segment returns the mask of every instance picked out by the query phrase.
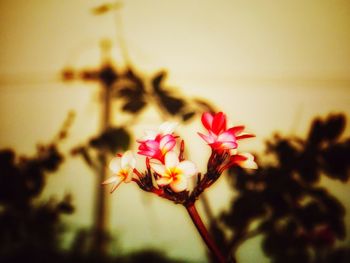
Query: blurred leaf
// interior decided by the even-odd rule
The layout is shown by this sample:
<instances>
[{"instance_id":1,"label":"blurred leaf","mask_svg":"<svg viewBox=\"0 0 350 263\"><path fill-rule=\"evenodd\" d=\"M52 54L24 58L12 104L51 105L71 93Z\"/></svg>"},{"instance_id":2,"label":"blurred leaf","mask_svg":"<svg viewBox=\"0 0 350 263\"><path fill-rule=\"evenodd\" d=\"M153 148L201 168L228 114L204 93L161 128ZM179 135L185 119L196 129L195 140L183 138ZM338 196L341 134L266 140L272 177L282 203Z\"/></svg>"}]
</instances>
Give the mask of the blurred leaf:
<instances>
[{"instance_id":1,"label":"blurred leaf","mask_svg":"<svg viewBox=\"0 0 350 263\"><path fill-rule=\"evenodd\" d=\"M134 114L139 112L140 111L146 106L146 102L142 100L134 100L132 101L127 102L122 106L123 111L128 111L126 112L134 113Z\"/></svg>"},{"instance_id":2,"label":"blurred leaf","mask_svg":"<svg viewBox=\"0 0 350 263\"><path fill-rule=\"evenodd\" d=\"M344 115L340 114L336 114L338 115L330 115L325 122L325 128L324 126L325 132L325 138L330 141L333 141L339 138L345 129L346 124L346 120Z\"/></svg>"},{"instance_id":3,"label":"blurred leaf","mask_svg":"<svg viewBox=\"0 0 350 263\"><path fill-rule=\"evenodd\" d=\"M130 136L128 131L124 128L109 128L108 130L103 133L99 136L93 138L89 141L89 145L92 147L100 150L105 149L109 150L111 153L115 153L119 150L125 150L129 147L130 141Z\"/></svg>"},{"instance_id":4,"label":"blurred leaf","mask_svg":"<svg viewBox=\"0 0 350 263\"><path fill-rule=\"evenodd\" d=\"M182 115L182 120L185 122L193 118L196 114L196 112L192 111L191 112L187 112L183 114Z\"/></svg>"}]
</instances>

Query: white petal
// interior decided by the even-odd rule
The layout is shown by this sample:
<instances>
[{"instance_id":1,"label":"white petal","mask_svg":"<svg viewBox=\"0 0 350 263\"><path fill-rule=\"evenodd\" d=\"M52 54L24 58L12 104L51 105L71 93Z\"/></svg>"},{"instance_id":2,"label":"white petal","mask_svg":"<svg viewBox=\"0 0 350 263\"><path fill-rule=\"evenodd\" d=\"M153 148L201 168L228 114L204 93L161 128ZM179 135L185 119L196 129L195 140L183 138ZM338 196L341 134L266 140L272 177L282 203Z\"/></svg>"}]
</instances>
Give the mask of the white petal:
<instances>
[{"instance_id":1,"label":"white petal","mask_svg":"<svg viewBox=\"0 0 350 263\"><path fill-rule=\"evenodd\" d=\"M120 177L119 176L120 179L121 180L115 183L110 191L110 193L113 193L117 188L123 181L123 179L122 181Z\"/></svg>"},{"instance_id":2,"label":"white petal","mask_svg":"<svg viewBox=\"0 0 350 263\"><path fill-rule=\"evenodd\" d=\"M161 175L165 175L166 173L166 168L163 164L157 163L156 163L152 161L153 162L150 162L151 169L157 173L157 174Z\"/></svg>"},{"instance_id":3,"label":"white petal","mask_svg":"<svg viewBox=\"0 0 350 263\"><path fill-rule=\"evenodd\" d=\"M124 168L122 169L129 167L133 169L134 167L135 169L136 164L136 160L132 152L129 150L130 151L126 151L123 155L121 159L121 168Z\"/></svg>"},{"instance_id":4,"label":"white petal","mask_svg":"<svg viewBox=\"0 0 350 263\"><path fill-rule=\"evenodd\" d=\"M254 160L254 156L252 154L248 153L240 153L240 155L241 155L247 158L247 159L238 163L242 168L253 169L257 169L258 167L255 161Z\"/></svg>"},{"instance_id":5,"label":"white petal","mask_svg":"<svg viewBox=\"0 0 350 263\"><path fill-rule=\"evenodd\" d=\"M162 177L156 180L156 181L159 186L162 186L170 184L172 182L172 178L166 177Z\"/></svg>"},{"instance_id":6,"label":"white petal","mask_svg":"<svg viewBox=\"0 0 350 263\"><path fill-rule=\"evenodd\" d=\"M127 183L131 182L133 177L133 168L129 168L127 172L127 176L125 177L124 182Z\"/></svg>"},{"instance_id":7,"label":"white petal","mask_svg":"<svg viewBox=\"0 0 350 263\"><path fill-rule=\"evenodd\" d=\"M117 182L121 179L120 178L119 176L112 176L110 177L101 183L104 185Z\"/></svg>"},{"instance_id":8,"label":"white petal","mask_svg":"<svg viewBox=\"0 0 350 263\"><path fill-rule=\"evenodd\" d=\"M258 168L257 164L253 161L244 161L238 164L243 168L250 169L258 169Z\"/></svg>"},{"instance_id":9,"label":"white petal","mask_svg":"<svg viewBox=\"0 0 350 263\"><path fill-rule=\"evenodd\" d=\"M120 157L115 157L110 161L109 165L109 169L114 173L118 173L121 168L120 161L121 163Z\"/></svg>"},{"instance_id":10,"label":"white petal","mask_svg":"<svg viewBox=\"0 0 350 263\"><path fill-rule=\"evenodd\" d=\"M179 162L178 155L173 151L168 152L165 156L165 164L166 168L173 168L178 166Z\"/></svg>"},{"instance_id":11,"label":"white petal","mask_svg":"<svg viewBox=\"0 0 350 263\"><path fill-rule=\"evenodd\" d=\"M182 171L182 174L188 177L195 175L197 173L197 169L195 164L193 162L189 161L185 160L187 161L181 161L177 167L178 168Z\"/></svg>"},{"instance_id":12,"label":"white petal","mask_svg":"<svg viewBox=\"0 0 350 263\"><path fill-rule=\"evenodd\" d=\"M175 192L180 192L187 189L188 184L188 180L184 177L181 177L176 180L171 182L170 185L171 189Z\"/></svg>"},{"instance_id":13,"label":"white petal","mask_svg":"<svg viewBox=\"0 0 350 263\"><path fill-rule=\"evenodd\" d=\"M178 126L178 123L176 122L165 122L161 124L159 128L159 131L164 135L168 134L172 134L177 126Z\"/></svg>"},{"instance_id":14,"label":"white petal","mask_svg":"<svg viewBox=\"0 0 350 263\"><path fill-rule=\"evenodd\" d=\"M154 140L156 137L158 133L157 131L151 130L147 130L143 133L145 134L143 138L141 139L144 140Z\"/></svg>"}]
</instances>

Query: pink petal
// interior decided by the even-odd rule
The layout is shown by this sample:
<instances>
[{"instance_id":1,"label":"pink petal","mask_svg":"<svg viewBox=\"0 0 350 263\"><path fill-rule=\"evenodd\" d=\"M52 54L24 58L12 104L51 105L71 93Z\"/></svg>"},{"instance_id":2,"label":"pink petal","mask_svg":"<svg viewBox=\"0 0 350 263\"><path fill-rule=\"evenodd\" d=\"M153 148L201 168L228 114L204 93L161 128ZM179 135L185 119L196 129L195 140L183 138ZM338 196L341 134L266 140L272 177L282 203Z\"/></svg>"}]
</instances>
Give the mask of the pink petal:
<instances>
[{"instance_id":1,"label":"pink petal","mask_svg":"<svg viewBox=\"0 0 350 263\"><path fill-rule=\"evenodd\" d=\"M236 137L237 141L238 140L249 138L255 137L255 135L254 134L250 134L246 133L247 134L242 134Z\"/></svg>"},{"instance_id":2,"label":"pink petal","mask_svg":"<svg viewBox=\"0 0 350 263\"><path fill-rule=\"evenodd\" d=\"M210 144L210 145L212 148L213 149L220 151L233 149L237 148L237 143L235 142L218 142L220 141Z\"/></svg>"},{"instance_id":3,"label":"pink petal","mask_svg":"<svg viewBox=\"0 0 350 263\"><path fill-rule=\"evenodd\" d=\"M237 155L231 156L230 160L232 161L230 162L235 162L235 163L244 161L248 160L246 159L248 158L242 155L238 154Z\"/></svg>"},{"instance_id":4,"label":"pink petal","mask_svg":"<svg viewBox=\"0 0 350 263\"><path fill-rule=\"evenodd\" d=\"M231 141L235 142L236 140L236 138L232 132L229 132L228 130L222 133L218 136L217 141Z\"/></svg>"},{"instance_id":5,"label":"pink petal","mask_svg":"<svg viewBox=\"0 0 350 263\"><path fill-rule=\"evenodd\" d=\"M149 140L149 141L144 142L145 146L149 148L154 150L159 149L159 142L153 140Z\"/></svg>"},{"instance_id":6,"label":"pink petal","mask_svg":"<svg viewBox=\"0 0 350 263\"><path fill-rule=\"evenodd\" d=\"M222 148L225 149L234 149L238 147L238 144L235 142L222 142Z\"/></svg>"},{"instance_id":7,"label":"pink petal","mask_svg":"<svg viewBox=\"0 0 350 263\"><path fill-rule=\"evenodd\" d=\"M159 148L163 151L161 152L167 152L173 149L176 144L176 142L175 138L171 135L167 135L163 137L162 137L159 144Z\"/></svg>"},{"instance_id":8,"label":"pink petal","mask_svg":"<svg viewBox=\"0 0 350 263\"><path fill-rule=\"evenodd\" d=\"M226 116L221 112L220 112L215 115L212 126L212 130L215 134L219 134L221 131L226 130Z\"/></svg>"},{"instance_id":9,"label":"pink petal","mask_svg":"<svg viewBox=\"0 0 350 263\"><path fill-rule=\"evenodd\" d=\"M170 168L177 167L179 163L178 155L173 151L169 151L171 152L166 153L165 158L165 164L166 168Z\"/></svg>"},{"instance_id":10,"label":"pink petal","mask_svg":"<svg viewBox=\"0 0 350 263\"><path fill-rule=\"evenodd\" d=\"M177 167L178 168L182 171L182 174L188 177L195 175L197 173L197 169L195 164L192 162L186 160L179 163Z\"/></svg>"},{"instance_id":11,"label":"pink petal","mask_svg":"<svg viewBox=\"0 0 350 263\"><path fill-rule=\"evenodd\" d=\"M146 156L153 157L157 155L157 151L151 150L148 150L144 151L138 151L138 154Z\"/></svg>"},{"instance_id":12,"label":"pink petal","mask_svg":"<svg viewBox=\"0 0 350 263\"><path fill-rule=\"evenodd\" d=\"M198 132L198 135L201 136L204 141L205 141L209 144L214 143L216 138L212 136L208 135L204 135L204 134Z\"/></svg>"},{"instance_id":13,"label":"pink petal","mask_svg":"<svg viewBox=\"0 0 350 263\"><path fill-rule=\"evenodd\" d=\"M165 146L161 148L161 151L164 153L166 153L172 150L176 144L176 141L169 141L164 145Z\"/></svg>"},{"instance_id":14,"label":"pink petal","mask_svg":"<svg viewBox=\"0 0 350 263\"><path fill-rule=\"evenodd\" d=\"M206 112L202 114L201 120L203 125L207 130L211 130L213 121L214 118L212 114L208 112Z\"/></svg>"},{"instance_id":15,"label":"pink petal","mask_svg":"<svg viewBox=\"0 0 350 263\"><path fill-rule=\"evenodd\" d=\"M186 190L188 186L188 180L186 178L182 177L181 177L176 180L171 182L170 185L171 189L175 192L180 192Z\"/></svg>"},{"instance_id":16,"label":"pink petal","mask_svg":"<svg viewBox=\"0 0 350 263\"><path fill-rule=\"evenodd\" d=\"M230 128L226 131L228 131L232 133L236 136L242 132L245 128L245 126L236 126L231 128Z\"/></svg>"}]
</instances>

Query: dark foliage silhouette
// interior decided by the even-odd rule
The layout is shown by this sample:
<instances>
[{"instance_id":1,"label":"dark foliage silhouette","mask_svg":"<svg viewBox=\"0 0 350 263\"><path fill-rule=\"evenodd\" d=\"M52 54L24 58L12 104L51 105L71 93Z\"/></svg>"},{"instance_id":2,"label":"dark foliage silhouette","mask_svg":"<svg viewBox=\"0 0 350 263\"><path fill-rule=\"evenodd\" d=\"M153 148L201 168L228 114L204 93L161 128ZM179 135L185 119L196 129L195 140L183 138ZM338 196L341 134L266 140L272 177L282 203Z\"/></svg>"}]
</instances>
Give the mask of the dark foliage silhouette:
<instances>
[{"instance_id":1,"label":"dark foliage silhouette","mask_svg":"<svg viewBox=\"0 0 350 263\"><path fill-rule=\"evenodd\" d=\"M29 258L34 261L39 262L46 262L57 254L60 249L60 243L61 233L65 229L60 219L63 214L69 214L73 212L73 208L70 195L65 196L62 200L37 201L44 188L47 176L57 171L64 159L58 148L58 143L66 137L67 130L71 122L71 116L64 124L62 129L54 140L50 144L38 146L36 155L30 157L24 156L19 156L11 149L4 149L0 151L0 262L18 262Z\"/></svg>"},{"instance_id":2,"label":"dark foliage silhouette","mask_svg":"<svg viewBox=\"0 0 350 263\"><path fill-rule=\"evenodd\" d=\"M229 179L232 189L240 194L232 202L230 207L227 211L223 211L217 219L217 223L212 225L212 231L228 253L232 253L234 257L238 247L248 239L259 235L263 237L262 248L266 255L275 262L350 262L350 247L336 247L336 240L345 240L346 234L344 217L345 209L341 202L327 189L327 185L320 183L321 178L325 177L345 183L349 180L350 173L350 137L344 138L344 133L346 118L341 114L329 115L326 119L316 118L313 122L306 140L296 137L284 137L277 135L271 140L267 142L267 153L275 158L275 164L260 164L258 170L247 172L239 168L231 169Z\"/></svg>"}]
</instances>

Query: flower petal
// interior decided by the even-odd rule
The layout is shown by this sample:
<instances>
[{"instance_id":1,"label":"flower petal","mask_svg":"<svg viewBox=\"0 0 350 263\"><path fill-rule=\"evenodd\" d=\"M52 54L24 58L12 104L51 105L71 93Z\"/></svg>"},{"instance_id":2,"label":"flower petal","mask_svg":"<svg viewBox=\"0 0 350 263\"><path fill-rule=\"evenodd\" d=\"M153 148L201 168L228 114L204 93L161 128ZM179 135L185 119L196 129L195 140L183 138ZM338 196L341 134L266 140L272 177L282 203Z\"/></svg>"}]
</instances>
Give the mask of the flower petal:
<instances>
[{"instance_id":1,"label":"flower petal","mask_svg":"<svg viewBox=\"0 0 350 263\"><path fill-rule=\"evenodd\" d=\"M101 183L103 184L101 185L104 185L117 182L121 179L120 178L119 176L115 176L115 175L110 177Z\"/></svg>"},{"instance_id":2,"label":"flower petal","mask_svg":"<svg viewBox=\"0 0 350 263\"><path fill-rule=\"evenodd\" d=\"M202 139L208 143L208 144L213 143L215 142L216 138L212 136L209 134L210 135L205 135L201 133L198 132L198 135L202 137Z\"/></svg>"},{"instance_id":3,"label":"flower petal","mask_svg":"<svg viewBox=\"0 0 350 263\"><path fill-rule=\"evenodd\" d=\"M163 153L172 150L176 144L176 142L175 138L171 135L166 135L161 138L159 143L159 147Z\"/></svg>"},{"instance_id":4,"label":"flower petal","mask_svg":"<svg viewBox=\"0 0 350 263\"><path fill-rule=\"evenodd\" d=\"M175 192L180 192L186 190L188 186L188 182L187 178L183 177L178 177L178 179L171 182L170 185L171 189Z\"/></svg>"},{"instance_id":5,"label":"flower petal","mask_svg":"<svg viewBox=\"0 0 350 263\"><path fill-rule=\"evenodd\" d=\"M141 143L146 141L149 140L154 140L156 137L158 133L157 131L151 130L147 130L144 132L144 136L142 138L138 139L137 138L137 142Z\"/></svg>"},{"instance_id":6,"label":"flower petal","mask_svg":"<svg viewBox=\"0 0 350 263\"><path fill-rule=\"evenodd\" d=\"M242 134L236 137L237 140L242 140L243 139L255 137L255 135L253 134L243 133L245 134Z\"/></svg>"},{"instance_id":7,"label":"flower petal","mask_svg":"<svg viewBox=\"0 0 350 263\"><path fill-rule=\"evenodd\" d=\"M119 176L120 179L121 180L115 183L110 191L110 193L113 193L123 181L123 179L122 181L120 177Z\"/></svg>"},{"instance_id":8,"label":"flower petal","mask_svg":"<svg viewBox=\"0 0 350 263\"><path fill-rule=\"evenodd\" d=\"M162 164L158 163L154 161L151 161L150 164L152 170L158 174L162 176L164 176L166 173L166 167Z\"/></svg>"},{"instance_id":9,"label":"flower petal","mask_svg":"<svg viewBox=\"0 0 350 263\"><path fill-rule=\"evenodd\" d=\"M133 178L133 172L134 168L129 168L127 172L127 176L125 177L124 182L127 183L131 182Z\"/></svg>"},{"instance_id":10,"label":"flower petal","mask_svg":"<svg viewBox=\"0 0 350 263\"><path fill-rule=\"evenodd\" d=\"M250 169L257 169L258 167L255 161L254 162L254 157L252 154L248 153L238 153L240 154L231 157L233 161L239 165L240 167Z\"/></svg>"},{"instance_id":11,"label":"flower petal","mask_svg":"<svg viewBox=\"0 0 350 263\"><path fill-rule=\"evenodd\" d=\"M221 131L226 130L226 117L224 113L222 112L218 112L214 117L214 119L212 125L212 130L215 134L219 134Z\"/></svg>"},{"instance_id":12,"label":"flower petal","mask_svg":"<svg viewBox=\"0 0 350 263\"><path fill-rule=\"evenodd\" d=\"M149 140L145 142L144 141L144 145L148 148L155 150L159 149L159 142L158 142L154 140Z\"/></svg>"},{"instance_id":13,"label":"flower petal","mask_svg":"<svg viewBox=\"0 0 350 263\"><path fill-rule=\"evenodd\" d=\"M229 131L235 135L236 136L242 133L245 128L246 127L242 125L240 126L236 126L228 129L227 131Z\"/></svg>"},{"instance_id":14,"label":"flower petal","mask_svg":"<svg viewBox=\"0 0 350 263\"><path fill-rule=\"evenodd\" d=\"M118 172L121 168L121 161L119 157L116 157L112 158L112 159L109 164L109 169L114 173L118 173Z\"/></svg>"},{"instance_id":15,"label":"flower petal","mask_svg":"<svg viewBox=\"0 0 350 263\"><path fill-rule=\"evenodd\" d=\"M175 129L178 125L178 123L176 122L165 122L160 125L159 130L162 135L171 134L173 133Z\"/></svg>"},{"instance_id":16,"label":"flower petal","mask_svg":"<svg viewBox=\"0 0 350 263\"><path fill-rule=\"evenodd\" d=\"M227 141L231 141L235 142L236 140L236 139L235 135L231 132L230 133L228 129L227 131L226 131L222 133L218 136L217 141L222 141L220 142Z\"/></svg>"},{"instance_id":17,"label":"flower petal","mask_svg":"<svg viewBox=\"0 0 350 263\"><path fill-rule=\"evenodd\" d=\"M197 169L195 164L193 162L186 160L181 162L180 162L177 167L178 168L182 171L182 174L188 177L195 175L197 173Z\"/></svg>"},{"instance_id":18,"label":"flower petal","mask_svg":"<svg viewBox=\"0 0 350 263\"><path fill-rule=\"evenodd\" d=\"M173 151L168 152L165 156L165 164L166 168L170 168L177 167L179 163L178 155Z\"/></svg>"},{"instance_id":19,"label":"flower petal","mask_svg":"<svg viewBox=\"0 0 350 263\"><path fill-rule=\"evenodd\" d=\"M214 118L212 114L208 112L206 112L202 114L201 120L203 125L207 130L211 130L213 121Z\"/></svg>"},{"instance_id":20,"label":"flower petal","mask_svg":"<svg viewBox=\"0 0 350 263\"><path fill-rule=\"evenodd\" d=\"M170 184L173 180L172 178L168 177L162 177L158 179L157 178L156 183L160 186L162 186Z\"/></svg>"},{"instance_id":21,"label":"flower petal","mask_svg":"<svg viewBox=\"0 0 350 263\"><path fill-rule=\"evenodd\" d=\"M136 160L132 152L132 151L129 150L124 153L121 159L121 168L124 168L122 169L129 167L133 169L136 165Z\"/></svg>"}]
</instances>

